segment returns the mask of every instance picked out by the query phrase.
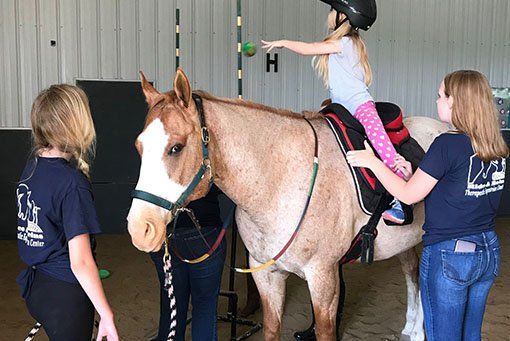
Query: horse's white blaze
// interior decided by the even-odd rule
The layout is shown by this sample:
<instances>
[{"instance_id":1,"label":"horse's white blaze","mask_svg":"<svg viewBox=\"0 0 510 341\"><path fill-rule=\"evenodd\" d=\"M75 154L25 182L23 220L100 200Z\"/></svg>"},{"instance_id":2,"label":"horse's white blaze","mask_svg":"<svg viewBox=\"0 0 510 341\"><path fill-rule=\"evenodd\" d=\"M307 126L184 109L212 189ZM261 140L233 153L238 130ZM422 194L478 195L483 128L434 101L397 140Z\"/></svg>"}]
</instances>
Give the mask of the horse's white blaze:
<instances>
[{"instance_id":1,"label":"horse's white blaze","mask_svg":"<svg viewBox=\"0 0 510 341\"><path fill-rule=\"evenodd\" d=\"M169 176L163 160L165 149L170 136L165 132L164 127L160 119L155 119L138 138L142 145L143 150L141 164L140 174L136 189L148 192L172 202L175 202L185 190L186 187L173 181ZM128 216L128 220L141 210L149 205L155 207L154 205L148 203L138 199L134 199ZM163 216L169 213L160 207L161 213Z\"/></svg>"}]
</instances>

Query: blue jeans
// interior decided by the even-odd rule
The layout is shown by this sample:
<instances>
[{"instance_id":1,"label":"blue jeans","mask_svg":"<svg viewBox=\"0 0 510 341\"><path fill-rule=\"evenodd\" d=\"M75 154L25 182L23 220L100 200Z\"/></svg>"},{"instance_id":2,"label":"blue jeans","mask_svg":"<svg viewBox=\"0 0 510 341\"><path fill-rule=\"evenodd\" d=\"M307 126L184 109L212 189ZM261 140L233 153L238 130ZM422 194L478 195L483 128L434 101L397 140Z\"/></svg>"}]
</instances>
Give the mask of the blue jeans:
<instances>
[{"instance_id":1,"label":"blue jeans","mask_svg":"<svg viewBox=\"0 0 510 341\"><path fill-rule=\"evenodd\" d=\"M180 260L174 251L177 247L178 254L187 259L193 259L203 255L210 249L195 228L180 228L175 231L174 237L171 241L171 249L173 282L177 308L177 322L176 341L185 341L186 322L189 302L191 295L192 313L192 339L199 341L217 340L217 305L222 273L226 252L225 238L212 256L201 263L195 264L188 264ZM164 281L163 260L164 250L155 253L151 253L151 257L156 266L160 283L160 316L158 336L157 340L167 340L170 320L170 305L167 293L163 287ZM213 245L221 229L217 227L203 227L200 231L209 245Z\"/></svg>"},{"instance_id":2,"label":"blue jeans","mask_svg":"<svg viewBox=\"0 0 510 341\"><path fill-rule=\"evenodd\" d=\"M490 231L441 242L424 247L420 269L420 286L424 315L426 336L428 341L468 341L481 340L481 331L486 302L490 289L499 273L500 261L500 246L498 238L494 231ZM476 244L475 252L454 252L457 240L469 241Z\"/></svg>"}]
</instances>

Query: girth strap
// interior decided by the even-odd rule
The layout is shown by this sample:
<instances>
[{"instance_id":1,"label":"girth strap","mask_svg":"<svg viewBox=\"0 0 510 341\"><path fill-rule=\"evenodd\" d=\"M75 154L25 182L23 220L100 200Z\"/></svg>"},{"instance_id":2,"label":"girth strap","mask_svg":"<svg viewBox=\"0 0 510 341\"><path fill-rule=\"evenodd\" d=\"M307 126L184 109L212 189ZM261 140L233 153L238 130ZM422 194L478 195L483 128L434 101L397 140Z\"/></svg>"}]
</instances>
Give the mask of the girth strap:
<instances>
[{"instance_id":1,"label":"girth strap","mask_svg":"<svg viewBox=\"0 0 510 341\"><path fill-rule=\"evenodd\" d=\"M362 235L362 243L361 262L364 263L370 264L373 262L374 254L374 241L377 234L376 228L379 221L384 211L388 206L392 200L392 196L384 192L381 196L377 205L376 209L370 218L365 226L363 226L360 232Z\"/></svg>"}]
</instances>

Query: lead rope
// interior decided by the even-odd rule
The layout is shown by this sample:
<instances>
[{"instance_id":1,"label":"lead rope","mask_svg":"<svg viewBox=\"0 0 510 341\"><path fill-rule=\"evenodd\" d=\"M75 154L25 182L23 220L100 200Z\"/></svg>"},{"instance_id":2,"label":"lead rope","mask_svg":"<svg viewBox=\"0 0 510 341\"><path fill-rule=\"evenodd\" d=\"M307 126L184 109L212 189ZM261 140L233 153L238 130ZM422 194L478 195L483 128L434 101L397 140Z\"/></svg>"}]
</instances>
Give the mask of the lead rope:
<instances>
[{"instance_id":1,"label":"lead rope","mask_svg":"<svg viewBox=\"0 0 510 341\"><path fill-rule=\"evenodd\" d=\"M25 340L26 341L32 341L40 329L41 328L41 324L37 322L34 326L30 331L28 335Z\"/></svg>"},{"instance_id":2,"label":"lead rope","mask_svg":"<svg viewBox=\"0 0 510 341\"><path fill-rule=\"evenodd\" d=\"M164 285L164 289L167 291L170 302L170 321L169 332L168 336L167 341L172 341L175 339L177 323L177 315L176 302L173 284L172 282L171 261L171 257L169 252L168 243L166 238L164 244L165 252L163 258L163 267L165 276Z\"/></svg>"}]
</instances>

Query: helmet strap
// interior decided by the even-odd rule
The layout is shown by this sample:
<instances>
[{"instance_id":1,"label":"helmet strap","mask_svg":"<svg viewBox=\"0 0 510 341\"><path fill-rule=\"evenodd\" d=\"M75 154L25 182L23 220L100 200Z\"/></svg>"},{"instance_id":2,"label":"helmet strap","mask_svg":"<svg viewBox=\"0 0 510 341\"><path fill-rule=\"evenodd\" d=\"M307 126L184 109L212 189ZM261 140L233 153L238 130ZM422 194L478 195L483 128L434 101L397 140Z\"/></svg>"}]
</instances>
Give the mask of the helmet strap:
<instances>
[{"instance_id":1,"label":"helmet strap","mask_svg":"<svg viewBox=\"0 0 510 341\"><path fill-rule=\"evenodd\" d=\"M342 23L345 23L348 19L346 16L341 22L340 19L340 14L341 14L338 10L337 12L336 19L336 23L335 30L336 30L344 24Z\"/></svg>"}]
</instances>

